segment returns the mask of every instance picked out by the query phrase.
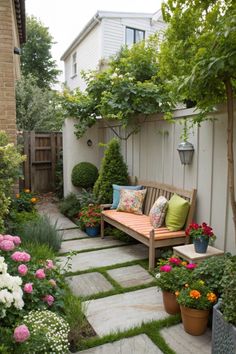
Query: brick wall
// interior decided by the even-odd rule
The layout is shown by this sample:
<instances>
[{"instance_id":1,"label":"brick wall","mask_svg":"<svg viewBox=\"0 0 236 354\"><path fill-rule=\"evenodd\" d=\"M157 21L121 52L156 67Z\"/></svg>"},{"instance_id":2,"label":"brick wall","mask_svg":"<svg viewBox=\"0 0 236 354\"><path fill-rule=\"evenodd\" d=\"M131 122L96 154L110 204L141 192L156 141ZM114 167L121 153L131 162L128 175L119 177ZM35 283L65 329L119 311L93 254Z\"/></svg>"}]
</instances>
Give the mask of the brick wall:
<instances>
[{"instance_id":1,"label":"brick wall","mask_svg":"<svg viewBox=\"0 0 236 354\"><path fill-rule=\"evenodd\" d=\"M16 72L18 71L19 61L15 59L14 50L14 46L20 46L17 42L16 44L17 38L15 16L13 1L11 0L1 0L0 3L0 130L5 130L10 137L11 141L16 142L16 113L15 94L15 90Z\"/></svg>"}]
</instances>

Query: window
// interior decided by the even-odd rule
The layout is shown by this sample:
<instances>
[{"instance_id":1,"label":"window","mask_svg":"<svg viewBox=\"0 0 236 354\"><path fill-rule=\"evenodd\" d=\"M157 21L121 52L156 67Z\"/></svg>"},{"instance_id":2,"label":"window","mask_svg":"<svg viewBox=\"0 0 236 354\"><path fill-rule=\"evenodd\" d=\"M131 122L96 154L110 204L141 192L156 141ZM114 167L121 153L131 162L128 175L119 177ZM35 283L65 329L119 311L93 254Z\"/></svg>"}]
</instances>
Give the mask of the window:
<instances>
[{"instance_id":1,"label":"window","mask_svg":"<svg viewBox=\"0 0 236 354\"><path fill-rule=\"evenodd\" d=\"M75 52L72 56L72 77L76 75L77 75L77 53Z\"/></svg>"},{"instance_id":2,"label":"window","mask_svg":"<svg viewBox=\"0 0 236 354\"><path fill-rule=\"evenodd\" d=\"M135 43L139 42L140 41L145 39L145 31L133 28L127 27L126 28L126 45L129 47Z\"/></svg>"}]
</instances>

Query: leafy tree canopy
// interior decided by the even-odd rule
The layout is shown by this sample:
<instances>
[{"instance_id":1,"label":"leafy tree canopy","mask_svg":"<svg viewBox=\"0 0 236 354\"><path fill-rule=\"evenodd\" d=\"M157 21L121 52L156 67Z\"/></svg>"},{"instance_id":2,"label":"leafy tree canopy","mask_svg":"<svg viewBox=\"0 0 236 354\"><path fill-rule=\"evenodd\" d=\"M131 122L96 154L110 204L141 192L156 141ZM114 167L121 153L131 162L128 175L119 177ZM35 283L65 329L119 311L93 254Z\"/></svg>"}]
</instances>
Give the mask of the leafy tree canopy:
<instances>
[{"instance_id":1,"label":"leafy tree canopy","mask_svg":"<svg viewBox=\"0 0 236 354\"><path fill-rule=\"evenodd\" d=\"M83 74L87 85L85 92L77 91L74 93L64 92L64 99L65 116L78 118L79 122L76 126L76 134L78 138L82 136L88 127L92 126L96 121L96 117L100 116L107 121L114 119L121 121L123 126L135 126L132 131L136 132L139 126L137 118L137 115L145 119L146 115L158 112L165 112L170 110L173 105L169 94L165 88L164 81L159 78L159 66L157 60L157 53L159 45L158 38L155 36L149 38L146 42L140 42L134 45L129 49L125 47L115 56L109 60L107 69L100 71L93 71Z\"/></svg>"},{"instance_id":2,"label":"leafy tree canopy","mask_svg":"<svg viewBox=\"0 0 236 354\"><path fill-rule=\"evenodd\" d=\"M168 81L170 90L175 94L180 102L184 99L190 99L197 102L197 106L203 113L195 118L197 123L206 118L205 112L211 112L216 103L221 103L226 100L225 81L229 80L235 89L236 69L236 2L232 0L207 0L203 1L199 0L169 0L162 6L164 19L168 22L169 26L165 34L165 40L161 45L161 49L159 57L160 65L160 75Z\"/></svg>"},{"instance_id":3,"label":"leafy tree canopy","mask_svg":"<svg viewBox=\"0 0 236 354\"><path fill-rule=\"evenodd\" d=\"M48 28L46 27L38 20L32 16L26 19L27 36L27 40L22 49L21 61L22 71L24 75L32 74L37 80L37 85L42 88L48 88L52 84L57 81L57 76L60 72L56 66L56 62L52 58L51 52L51 48L53 43L53 37L49 33Z\"/></svg>"},{"instance_id":4,"label":"leafy tree canopy","mask_svg":"<svg viewBox=\"0 0 236 354\"><path fill-rule=\"evenodd\" d=\"M31 131L31 130L42 131L60 131L64 120L59 94L53 90L47 89L43 89L37 86L37 79L31 75L26 76L22 76L21 80L17 81L16 92L16 107L17 125L18 129L26 130Z\"/></svg>"}]
</instances>

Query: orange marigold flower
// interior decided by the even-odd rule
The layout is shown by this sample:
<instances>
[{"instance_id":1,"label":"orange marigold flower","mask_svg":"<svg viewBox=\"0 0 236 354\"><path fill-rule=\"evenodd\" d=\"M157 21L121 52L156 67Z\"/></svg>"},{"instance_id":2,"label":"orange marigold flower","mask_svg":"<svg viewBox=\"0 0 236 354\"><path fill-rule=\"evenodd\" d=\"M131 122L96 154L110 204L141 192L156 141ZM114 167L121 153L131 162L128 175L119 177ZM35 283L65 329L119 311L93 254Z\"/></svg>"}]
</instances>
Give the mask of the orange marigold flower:
<instances>
[{"instance_id":1,"label":"orange marigold flower","mask_svg":"<svg viewBox=\"0 0 236 354\"><path fill-rule=\"evenodd\" d=\"M38 202L37 201L37 199L33 197L32 199L31 197L31 202L34 203Z\"/></svg>"},{"instance_id":2,"label":"orange marigold flower","mask_svg":"<svg viewBox=\"0 0 236 354\"><path fill-rule=\"evenodd\" d=\"M201 297L201 293L197 290L191 290L189 295L190 295L191 298L193 298L197 299Z\"/></svg>"},{"instance_id":3,"label":"orange marigold flower","mask_svg":"<svg viewBox=\"0 0 236 354\"><path fill-rule=\"evenodd\" d=\"M19 199L20 198L20 194L16 194L16 198Z\"/></svg>"},{"instance_id":4,"label":"orange marigold flower","mask_svg":"<svg viewBox=\"0 0 236 354\"><path fill-rule=\"evenodd\" d=\"M177 298L179 295L179 291L176 291L175 294Z\"/></svg>"},{"instance_id":5,"label":"orange marigold flower","mask_svg":"<svg viewBox=\"0 0 236 354\"><path fill-rule=\"evenodd\" d=\"M182 261L181 264L181 265L186 266L188 263L186 261Z\"/></svg>"},{"instance_id":6,"label":"orange marigold flower","mask_svg":"<svg viewBox=\"0 0 236 354\"><path fill-rule=\"evenodd\" d=\"M24 189L25 194L26 193L30 193L30 190L28 189Z\"/></svg>"},{"instance_id":7,"label":"orange marigold flower","mask_svg":"<svg viewBox=\"0 0 236 354\"><path fill-rule=\"evenodd\" d=\"M208 301L212 302L216 302L217 298L217 296L212 292L211 292L207 294L207 297Z\"/></svg>"}]
</instances>

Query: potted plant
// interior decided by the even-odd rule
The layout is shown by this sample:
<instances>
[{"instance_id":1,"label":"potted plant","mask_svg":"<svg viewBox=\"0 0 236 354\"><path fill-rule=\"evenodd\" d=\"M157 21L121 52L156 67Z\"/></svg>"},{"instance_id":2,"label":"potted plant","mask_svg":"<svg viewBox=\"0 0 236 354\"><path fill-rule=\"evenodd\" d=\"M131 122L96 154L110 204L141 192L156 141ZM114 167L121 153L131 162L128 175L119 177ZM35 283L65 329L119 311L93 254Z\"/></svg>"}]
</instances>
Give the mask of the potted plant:
<instances>
[{"instance_id":1,"label":"potted plant","mask_svg":"<svg viewBox=\"0 0 236 354\"><path fill-rule=\"evenodd\" d=\"M98 205L90 204L87 206L82 208L79 214L80 225L81 224L84 228L85 226L85 230L88 235L93 237L98 235L99 234L101 219L101 207Z\"/></svg>"},{"instance_id":2,"label":"potted plant","mask_svg":"<svg viewBox=\"0 0 236 354\"><path fill-rule=\"evenodd\" d=\"M196 253L206 253L209 242L209 240L213 241L216 238L211 227L207 225L204 221L201 225L196 223L194 223L190 224L188 228L186 230L186 236L190 236L192 239Z\"/></svg>"},{"instance_id":3,"label":"potted plant","mask_svg":"<svg viewBox=\"0 0 236 354\"><path fill-rule=\"evenodd\" d=\"M179 292L177 297L177 301L180 305L182 321L183 321L184 329L189 334L197 336L203 334L207 327L208 319L210 310L217 301L217 297L215 293L207 286L203 280L198 280L190 284L186 283L184 288Z\"/></svg>"},{"instance_id":4,"label":"potted plant","mask_svg":"<svg viewBox=\"0 0 236 354\"><path fill-rule=\"evenodd\" d=\"M213 311L213 317L212 340L212 354L216 354L225 353L231 354L236 353L236 290L236 256L235 256L228 260L226 264L224 273L221 284L223 289L222 294L222 299L214 306Z\"/></svg>"},{"instance_id":5,"label":"potted plant","mask_svg":"<svg viewBox=\"0 0 236 354\"><path fill-rule=\"evenodd\" d=\"M180 308L178 302L177 304L176 295L181 289L185 283L190 281L192 274L192 270L197 266L194 264L188 264L188 262L183 261L176 257L172 257L166 260L161 260L158 264L156 277L157 285L162 291L163 301L164 307L166 312L170 314L175 314L180 312Z\"/></svg>"}]
</instances>

